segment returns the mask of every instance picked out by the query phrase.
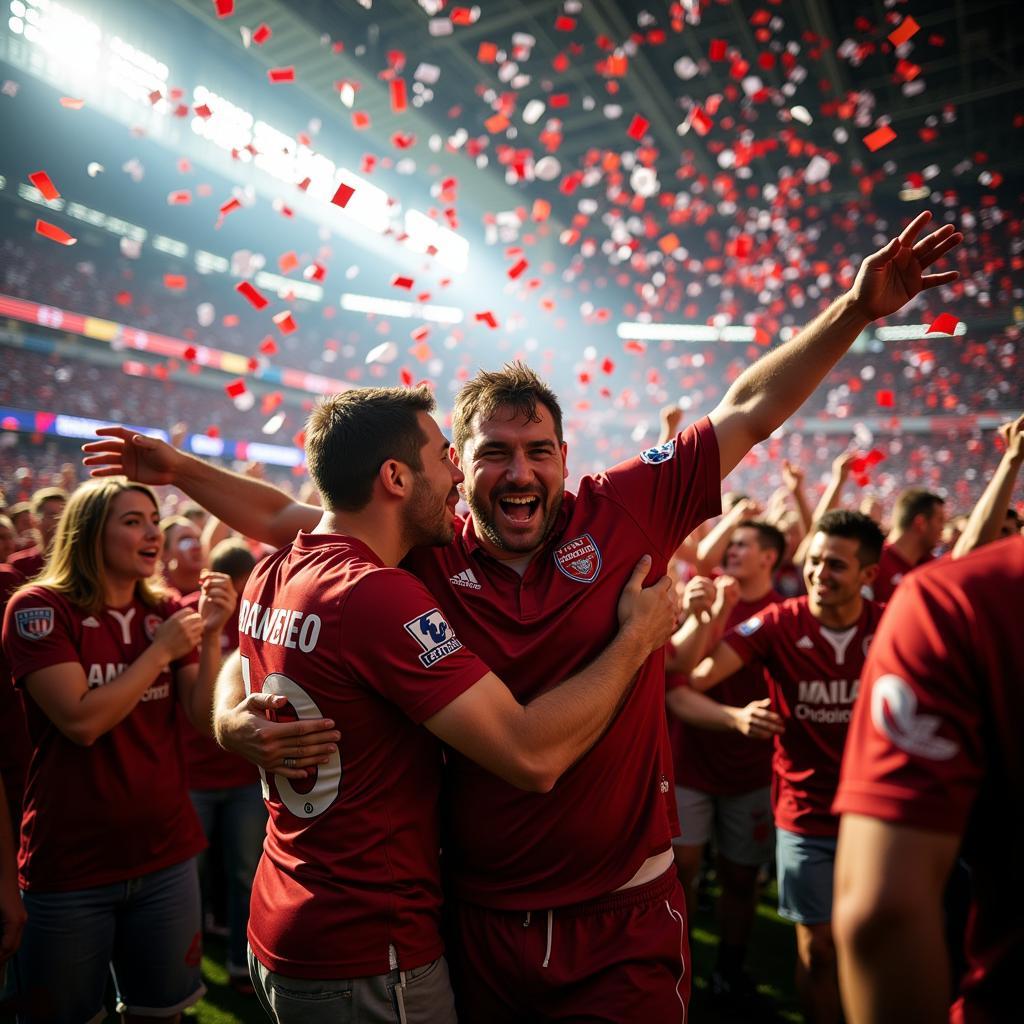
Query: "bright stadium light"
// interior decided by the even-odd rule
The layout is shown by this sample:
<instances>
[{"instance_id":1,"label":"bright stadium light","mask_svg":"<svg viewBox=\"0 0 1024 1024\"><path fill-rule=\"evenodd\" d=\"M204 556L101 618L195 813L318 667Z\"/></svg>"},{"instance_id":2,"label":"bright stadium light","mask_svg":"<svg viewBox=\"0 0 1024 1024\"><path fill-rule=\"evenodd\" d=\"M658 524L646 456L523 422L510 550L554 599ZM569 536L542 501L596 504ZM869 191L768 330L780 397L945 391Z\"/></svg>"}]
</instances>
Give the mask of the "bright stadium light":
<instances>
[{"instance_id":1,"label":"bright stadium light","mask_svg":"<svg viewBox=\"0 0 1024 1024\"><path fill-rule=\"evenodd\" d=\"M439 224L419 211L410 209L406 211L404 221L407 238L406 244L415 252L426 253L431 246L435 249L437 260L444 266L457 273L467 270L469 259L469 243L467 239L455 232Z\"/></svg>"},{"instance_id":2,"label":"bright stadium light","mask_svg":"<svg viewBox=\"0 0 1024 1024\"><path fill-rule=\"evenodd\" d=\"M74 11L52 0L28 0L17 7L11 6L13 16L8 25L15 31L14 20L21 22L20 32L27 41L39 47L60 63L61 69L74 71L93 70L99 62L102 33L98 25Z\"/></svg>"},{"instance_id":3,"label":"bright stadium light","mask_svg":"<svg viewBox=\"0 0 1024 1024\"><path fill-rule=\"evenodd\" d=\"M416 318L433 322L450 324L459 323L464 319L463 311L455 307L432 305L424 305L401 300L347 293L343 293L340 299L342 308L351 311L401 318Z\"/></svg>"},{"instance_id":4,"label":"bright stadium light","mask_svg":"<svg viewBox=\"0 0 1024 1024\"><path fill-rule=\"evenodd\" d=\"M719 341L738 342L746 342L755 340L755 328L740 326L728 326L720 328L701 324L679 324L624 322L617 325L617 335L623 339L660 341L711 342Z\"/></svg>"}]
</instances>

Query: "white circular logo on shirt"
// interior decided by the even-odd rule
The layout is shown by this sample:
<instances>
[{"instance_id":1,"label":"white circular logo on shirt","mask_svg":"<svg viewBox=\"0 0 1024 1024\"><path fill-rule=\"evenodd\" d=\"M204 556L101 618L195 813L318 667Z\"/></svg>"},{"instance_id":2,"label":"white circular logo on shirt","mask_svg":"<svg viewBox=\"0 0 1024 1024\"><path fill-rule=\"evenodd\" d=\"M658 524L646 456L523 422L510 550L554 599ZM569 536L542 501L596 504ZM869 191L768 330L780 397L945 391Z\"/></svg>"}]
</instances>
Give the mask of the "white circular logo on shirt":
<instances>
[{"instance_id":1,"label":"white circular logo on shirt","mask_svg":"<svg viewBox=\"0 0 1024 1024\"><path fill-rule=\"evenodd\" d=\"M891 673L878 678L873 685L871 695L871 719L876 730L900 749L915 756L937 761L947 760L959 753L958 743L937 735L941 720L938 716L918 713L918 698L909 684L901 678Z\"/></svg>"}]
</instances>

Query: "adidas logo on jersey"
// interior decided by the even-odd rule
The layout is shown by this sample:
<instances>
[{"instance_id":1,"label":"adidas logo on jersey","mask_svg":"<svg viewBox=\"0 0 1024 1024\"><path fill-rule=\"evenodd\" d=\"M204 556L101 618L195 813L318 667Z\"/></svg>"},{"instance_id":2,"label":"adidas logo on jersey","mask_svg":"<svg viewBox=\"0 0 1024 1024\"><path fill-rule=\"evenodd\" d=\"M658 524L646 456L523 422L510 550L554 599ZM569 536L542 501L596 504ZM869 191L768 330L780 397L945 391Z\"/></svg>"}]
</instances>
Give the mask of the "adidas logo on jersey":
<instances>
[{"instance_id":1,"label":"adidas logo on jersey","mask_svg":"<svg viewBox=\"0 0 1024 1024\"><path fill-rule=\"evenodd\" d=\"M804 635L796 642L796 647L800 649L814 649L814 644L810 637Z\"/></svg>"},{"instance_id":2,"label":"adidas logo on jersey","mask_svg":"<svg viewBox=\"0 0 1024 1024\"><path fill-rule=\"evenodd\" d=\"M82 620L82 627L89 627L98 628L100 624L98 620L94 616L90 616Z\"/></svg>"},{"instance_id":3,"label":"adidas logo on jersey","mask_svg":"<svg viewBox=\"0 0 1024 1024\"><path fill-rule=\"evenodd\" d=\"M450 583L459 586L470 589L481 590L482 588L471 569L468 568L450 578Z\"/></svg>"}]
</instances>

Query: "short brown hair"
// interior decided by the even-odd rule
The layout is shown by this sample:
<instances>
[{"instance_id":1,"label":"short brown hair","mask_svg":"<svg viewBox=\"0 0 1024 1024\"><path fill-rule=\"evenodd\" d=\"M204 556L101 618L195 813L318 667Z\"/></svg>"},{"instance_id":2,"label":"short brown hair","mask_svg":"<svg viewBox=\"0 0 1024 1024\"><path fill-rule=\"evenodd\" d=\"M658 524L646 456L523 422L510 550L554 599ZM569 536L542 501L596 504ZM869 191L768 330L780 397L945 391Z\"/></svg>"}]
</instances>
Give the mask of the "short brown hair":
<instances>
[{"instance_id":1,"label":"short brown hair","mask_svg":"<svg viewBox=\"0 0 1024 1024\"><path fill-rule=\"evenodd\" d=\"M209 559L209 565L211 570L224 573L233 580L239 580L246 579L250 574L257 560L245 542L238 538L228 538L221 541L212 549Z\"/></svg>"},{"instance_id":2,"label":"short brown hair","mask_svg":"<svg viewBox=\"0 0 1024 1024\"><path fill-rule=\"evenodd\" d=\"M500 371L480 371L460 389L455 401L452 426L455 448L461 454L471 434L473 418L478 415L485 420L490 418L501 408L510 407L517 417L524 417L533 422L539 421L537 410L538 403L544 405L552 416L558 441L563 442L562 412L557 397L550 387L531 369L520 361L505 364Z\"/></svg>"},{"instance_id":3,"label":"short brown hair","mask_svg":"<svg viewBox=\"0 0 1024 1024\"><path fill-rule=\"evenodd\" d=\"M36 490L31 497L31 509L34 515L38 516L41 512L44 504L49 501L58 500L63 503L67 503L69 496L67 492L61 488L57 487L47 487Z\"/></svg>"},{"instance_id":4,"label":"short brown hair","mask_svg":"<svg viewBox=\"0 0 1024 1024\"><path fill-rule=\"evenodd\" d=\"M196 529L196 524L184 516L175 514L162 518L159 524L162 536L162 548L165 553L170 546L173 531L175 527L182 527L190 529Z\"/></svg>"},{"instance_id":5,"label":"short brown hair","mask_svg":"<svg viewBox=\"0 0 1024 1024\"><path fill-rule=\"evenodd\" d=\"M945 500L939 495L922 488L908 488L901 492L897 498L894 509L894 520L897 527L900 531L905 531L910 528L916 516L923 514L927 517L931 517L936 507L945 504Z\"/></svg>"},{"instance_id":6,"label":"short brown hair","mask_svg":"<svg viewBox=\"0 0 1024 1024\"><path fill-rule=\"evenodd\" d=\"M762 551L771 550L776 553L776 558L772 566L773 572L780 567L785 553L786 545L786 538L782 531L775 526L763 520L747 518L740 521L734 529L749 528L756 532L758 545Z\"/></svg>"},{"instance_id":7,"label":"short brown hair","mask_svg":"<svg viewBox=\"0 0 1024 1024\"><path fill-rule=\"evenodd\" d=\"M327 509L353 512L363 509L371 499L374 480L382 464L393 457L418 472L422 469L421 450L427 439L418 422L419 412L431 413L435 407L434 398L426 386L412 389L396 387L356 388L325 398L310 414L305 428L305 449L309 471Z\"/></svg>"}]
</instances>

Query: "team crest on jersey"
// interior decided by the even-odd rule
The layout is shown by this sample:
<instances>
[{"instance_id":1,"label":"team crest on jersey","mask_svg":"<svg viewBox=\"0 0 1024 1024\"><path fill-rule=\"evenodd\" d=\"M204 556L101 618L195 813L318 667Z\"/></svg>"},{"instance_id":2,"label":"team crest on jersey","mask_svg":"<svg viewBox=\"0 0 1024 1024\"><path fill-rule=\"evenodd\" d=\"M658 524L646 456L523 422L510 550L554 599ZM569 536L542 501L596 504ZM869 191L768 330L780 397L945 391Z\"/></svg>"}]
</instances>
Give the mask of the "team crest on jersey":
<instances>
[{"instance_id":1,"label":"team crest on jersey","mask_svg":"<svg viewBox=\"0 0 1024 1024\"><path fill-rule=\"evenodd\" d=\"M760 617L755 615L749 618L739 625L736 630L738 634L744 637L748 637L755 633L763 625L763 621Z\"/></svg>"},{"instance_id":2,"label":"team crest on jersey","mask_svg":"<svg viewBox=\"0 0 1024 1024\"><path fill-rule=\"evenodd\" d=\"M640 453L640 458L642 462L651 465L656 465L669 460L674 457L676 443L674 438L662 444L652 447Z\"/></svg>"},{"instance_id":3,"label":"team crest on jersey","mask_svg":"<svg viewBox=\"0 0 1024 1024\"><path fill-rule=\"evenodd\" d=\"M54 616L52 607L35 607L18 610L15 615L16 628L19 636L28 640L40 640L50 635L54 626Z\"/></svg>"},{"instance_id":4,"label":"team crest on jersey","mask_svg":"<svg viewBox=\"0 0 1024 1024\"><path fill-rule=\"evenodd\" d=\"M453 630L438 609L434 608L405 623L404 627L422 649L419 658L422 665L428 668L463 647Z\"/></svg>"},{"instance_id":5,"label":"team crest on jersey","mask_svg":"<svg viewBox=\"0 0 1024 1024\"><path fill-rule=\"evenodd\" d=\"M563 574L574 581L588 583L593 582L598 576L602 563L601 554L595 542L588 532L567 542L554 551L553 555L556 565Z\"/></svg>"},{"instance_id":6,"label":"team crest on jersey","mask_svg":"<svg viewBox=\"0 0 1024 1024\"><path fill-rule=\"evenodd\" d=\"M156 631L164 620L160 616L153 614L147 614L144 619L144 628L147 639L153 641Z\"/></svg>"}]
</instances>

